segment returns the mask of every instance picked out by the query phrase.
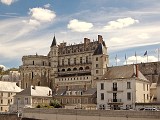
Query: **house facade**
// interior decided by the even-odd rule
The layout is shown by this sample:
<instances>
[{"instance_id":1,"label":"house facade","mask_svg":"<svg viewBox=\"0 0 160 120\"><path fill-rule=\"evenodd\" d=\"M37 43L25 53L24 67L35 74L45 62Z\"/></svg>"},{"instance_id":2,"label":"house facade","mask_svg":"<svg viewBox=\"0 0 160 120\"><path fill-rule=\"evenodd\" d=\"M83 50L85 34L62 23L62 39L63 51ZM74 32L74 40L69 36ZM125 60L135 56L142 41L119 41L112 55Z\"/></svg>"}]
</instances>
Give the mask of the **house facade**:
<instances>
[{"instance_id":1,"label":"house facade","mask_svg":"<svg viewBox=\"0 0 160 120\"><path fill-rule=\"evenodd\" d=\"M66 89L58 89L58 87L56 87L56 90L54 94L53 92L53 98L57 100L61 103L62 107L70 109L96 109L96 88L87 88L86 84L84 87L85 88L78 89L80 88L72 88L66 87Z\"/></svg>"},{"instance_id":2,"label":"house facade","mask_svg":"<svg viewBox=\"0 0 160 120\"><path fill-rule=\"evenodd\" d=\"M92 41L88 38L84 38L84 43L69 45L68 46L66 42L61 43L57 46L55 35L54 37L51 45L50 50L47 56L37 55L39 54L33 55L23 56L22 59L23 64L20 67L20 69L22 84L21 83L23 90L31 85L43 86L47 86L53 89L54 90L57 85L61 88L72 87L79 88L83 88L84 85L87 85L89 87L96 87L96 81L101 78L107 69L108 61L107 48L103 39L101 35L98 35L98 40L96 41Z\"/></svg>"},{"instance_id":3,"label":"house facade","mask_svg":"<svg viewBox=\"0 0 160 120\"><path fill-rule=\"evenodd\" d=\"M17 94L17 93L21 91L21 88L16 85L16 82L1 81L0 82L0 112L8 112L9 110L9 106L13 104L14 102L13 96Z\"/></svg>"},{"instance_id":4,"label":"house facade","mask_svg":"<svg viewBox=\"0 0 160 120\"><path fill-rule=\"evenodd\" d=\"M97 108L100 109L124 109L135 109L135 103L146 103L150 102L150 87L149 83L150 83L142 74L138 69L138 66L134 65L129 65L127 66L119 66L111 68L106 72L102 78L102 79L97 82Z\"/></svg>"},{"instance_id":5,"label":"house facade","mask_svg":"<svg viewBox=\"0 0 160 120\"><path fill-rule=\"evenodd\" d=\"M49 104L51 99L52 99L52 91L49 87L35 86L31 86L18 93L14 96L14 101L13 105L10 106L10 112L22 111L23 108L34 108L38 105L47 105Z\"/></svg>"}]
</instances>

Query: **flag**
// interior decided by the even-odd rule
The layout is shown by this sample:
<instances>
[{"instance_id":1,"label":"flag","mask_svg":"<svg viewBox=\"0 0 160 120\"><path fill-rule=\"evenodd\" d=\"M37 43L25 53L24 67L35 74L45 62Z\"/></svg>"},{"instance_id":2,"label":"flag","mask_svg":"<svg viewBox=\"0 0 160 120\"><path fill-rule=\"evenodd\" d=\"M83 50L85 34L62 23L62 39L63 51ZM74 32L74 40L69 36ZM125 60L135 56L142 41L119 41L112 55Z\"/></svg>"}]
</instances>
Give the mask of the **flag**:
<instances>
[{"instance_id":1,"label":"flag","mask_svg":"<svg viewBox=\"0 0 160 120\"><path fill-rule=\"evenodd\" d=\"M116 61L117 59L117 53L115 59Z\"/></svg>"},{"instance_id":2,"label":"flag","mask_svg":"<svg viewBox=\"0 0 160 120\"><path fill-rule=\"evenodd\" d=\"M137 57L136 51L135 53L135 57Z\"/></svg>"},{"instance_id":3,"label":"flag","mask_svg":"<svg viewBox=\"0 0 160 120\"><path fill-rule=\"evenodd\" d=\"M127 60L127 57L125 53L125 60Z\"/></svg>"},{"instance_id":4,"label":"flag","mask_svg":"<svg viewBox=\"0 0 160 120\"><path fill-rule=\"evenodd\" d=\"M147 50L144 54L145 57L147 54Z\"/></svg>"}]
</instances>

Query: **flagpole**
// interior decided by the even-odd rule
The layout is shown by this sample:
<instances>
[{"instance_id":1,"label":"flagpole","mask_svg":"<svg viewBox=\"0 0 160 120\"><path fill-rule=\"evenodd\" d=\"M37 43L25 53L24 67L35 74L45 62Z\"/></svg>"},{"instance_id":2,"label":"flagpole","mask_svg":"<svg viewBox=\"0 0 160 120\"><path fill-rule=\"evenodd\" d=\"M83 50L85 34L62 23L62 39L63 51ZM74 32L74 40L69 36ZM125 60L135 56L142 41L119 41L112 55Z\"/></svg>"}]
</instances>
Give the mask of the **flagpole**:
<instances>
[{"instance_id":1,"label":"flagpole","mask_svg":"<svg viewBox=\"0 0 160 120\"><path fill-rule=\"evenodd\" d=\"M137 65L137 55L135 51L136 63Z\"/></svg>"},{"instance_id":2,"label":"flagpole","mask_svg":"<svg viewBox=\"0 0 160 120\"><path fill-rule=\"evenodd\" d=\"M125 56L126 64L127 66L127 57L125 53Z\"/></svg>"},{"instance_id":3,"label":"flagpole","mask_svg":"<svg viewBox=\"0 0 160 120\"><path fill-rule=\"evenodd\" d=\"M158 47L158 62L159 60L159 53L160 49Z\"/></svg>"},{"instance_id":4,"label":"flagpole","mask_svg":"<svg viewBox=\"0 0 160 120\"><path fill-rule=\"evenodd\" d=\"M117 53L115 58L116 62L116 67L117 65Z\"/></svg>"}]
</instances>

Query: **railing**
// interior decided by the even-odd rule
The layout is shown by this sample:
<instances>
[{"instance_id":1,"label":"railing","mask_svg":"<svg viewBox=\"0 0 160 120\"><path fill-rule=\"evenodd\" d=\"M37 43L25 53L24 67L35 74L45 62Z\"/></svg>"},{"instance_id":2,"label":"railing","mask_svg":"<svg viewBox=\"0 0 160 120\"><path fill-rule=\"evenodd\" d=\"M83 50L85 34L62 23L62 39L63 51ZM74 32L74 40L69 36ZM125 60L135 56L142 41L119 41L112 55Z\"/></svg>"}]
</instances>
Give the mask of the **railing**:
<instances>
[{"instance_id":1,"label":"railing","mask_svg":"<svg viewBox=\"0 0 160 120\"><path fill-rule=\"evenodd\" d=\"M108 100L109 103L120 102L118 103L122 102L122 99L108 99Z\"/></svg>"},{"instance_id":2,"label":"railing","mask_svg":"<svg viewBox=\"0 0 160 120\"><path fill-rule=\"evenodd\" d=\"M106 91L110 93L117 92L123 92L123 90L117 87L116 88L112 87L111 90Z\"/></svg>"}]
</instances>

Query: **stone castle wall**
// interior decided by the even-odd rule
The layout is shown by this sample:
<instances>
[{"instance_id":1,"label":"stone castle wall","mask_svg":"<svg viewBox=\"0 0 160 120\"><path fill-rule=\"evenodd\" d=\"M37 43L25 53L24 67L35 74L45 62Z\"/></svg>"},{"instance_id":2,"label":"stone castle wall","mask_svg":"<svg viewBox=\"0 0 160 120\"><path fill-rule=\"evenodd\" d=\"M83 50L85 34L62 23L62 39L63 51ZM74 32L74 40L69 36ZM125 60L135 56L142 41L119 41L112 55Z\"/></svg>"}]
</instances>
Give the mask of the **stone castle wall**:
<instances>
[{"instance_id":1,"label":"stone castle wall","mask_svg":"<svg viewBox=\"0 0 160 120\"><path fill-rule=\"evenodd\" d=\"M159 79L160 81L160 60L159 62L156 62L144 63L137 64L139 65L139 69L142 73L151 83L156 83Z\"/></svg>"},{"instance_id":2,"label":"stone castle wall","mask_svg":"<svg viewBox=\"0 0 160 120\"><path fill-rule=\"evenodd\" d=\"M147 120L145 119L152 120L156 120L160 119L160 112L158 111L128 111L121 111L103 110L90 110L72 109L36 109L26 108L28 109L24 109L23 114L22 116L28 118L42 119L49 120L87 120L116 120L114 119L123 120Z\"/></svg>"}]
</instances>

